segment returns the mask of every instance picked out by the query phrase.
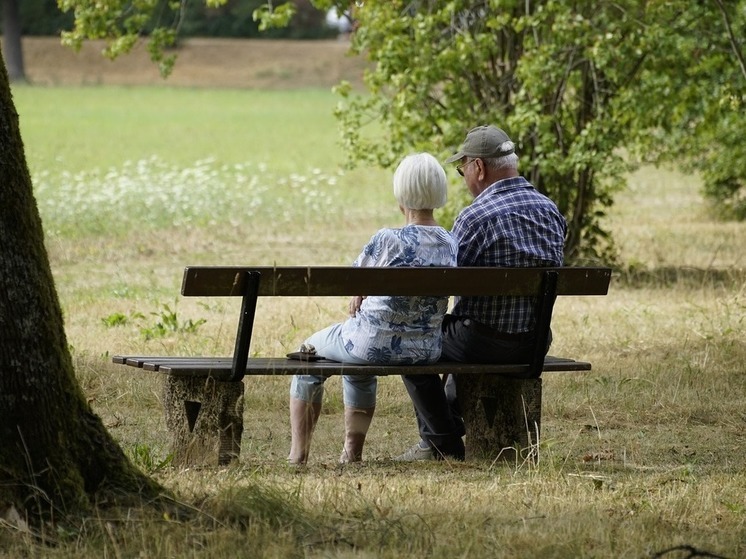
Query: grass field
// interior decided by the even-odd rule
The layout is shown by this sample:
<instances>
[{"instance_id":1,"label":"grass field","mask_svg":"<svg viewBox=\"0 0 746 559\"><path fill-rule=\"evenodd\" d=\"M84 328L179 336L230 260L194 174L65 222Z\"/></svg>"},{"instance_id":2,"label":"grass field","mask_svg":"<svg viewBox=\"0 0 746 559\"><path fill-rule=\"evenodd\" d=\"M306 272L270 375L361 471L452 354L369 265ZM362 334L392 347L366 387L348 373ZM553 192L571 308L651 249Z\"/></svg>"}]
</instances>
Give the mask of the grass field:
<instances>
[{"instance_id":1,"label":"grass field","mask_svg":"<svg viewBox=\"0 0 746 559\"><path fill-rule=\"evenodd\" d=\"M175 471L163 463L168 453L158 378L109 364L111 353L230 354L238 307L224 300L183 300L177 296L184 264L340 264L350 262L375 229L400 223L390 192L390 174L373 168L342 172L330 94L322 90L259 91L128 87L24 87L13 90L79 381L104 422L132 459L202 514L194 521L150 517L145 509L102 517L43 536L50 545L0 529L0 555L45 557L650 557L669 548L688 545L723 557L746 557L746 338L746 282L744 254L746 224L713 222L699 194L697 179L671 170L644 168L630 177L630 189L619 197L609 222L629 273L616 275L608 297L570 299L557 302L553 353L591 360L593 373L547 376L539 464L398 464L389 459L417 439L411 406L398 378L381 378L378 408L362 465L340 468L336 463L342 439L342 405L338 379L330 379L310 465L301 471L288 467L287 379L248 379L241 464L227 469ZM296 347L306 334L344 316L343 300L260 302L253 352L277 356ZM681 550L660 555L668 559L692 556Z\"/></svg>"}]
</instances>

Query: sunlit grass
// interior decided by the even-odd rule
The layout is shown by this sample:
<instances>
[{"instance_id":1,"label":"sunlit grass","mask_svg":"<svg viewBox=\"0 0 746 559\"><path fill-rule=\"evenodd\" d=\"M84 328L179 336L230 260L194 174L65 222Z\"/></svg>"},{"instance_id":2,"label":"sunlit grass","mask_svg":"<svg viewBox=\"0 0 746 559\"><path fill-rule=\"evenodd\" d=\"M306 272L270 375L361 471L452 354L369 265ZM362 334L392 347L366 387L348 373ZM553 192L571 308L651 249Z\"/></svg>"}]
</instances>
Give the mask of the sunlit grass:
<instances>
[{"instance_id":1,"label":"sunlit grass","mask_svg":"<svg viewBox=\"0 0 746 559\"><path fill-rule=\"evenodd\" d=\"M652 269L670 267L695 267L703 270L712 269L744 269L746 265L746 229L742 223L717 221L713 216L707 203L701 196L699 178L695 175L686 175L669 168L644 167L629 177L627 190L616 196L615 205L606 224L619 248L622 263L627 266Z\"/></svg>"},{"instance_id":2,"label":"sunlit grass","mask_svg":"<svg viewBox=\"0 0 746 559\"><path fill-rule=\"evenodd\" d=\"M145 160L124 162L120 167L103 170L95 169L76 173L44 171L32 176L40 212L48 234L67 236L91 234L119 234L134 230L194 227L234 227L258 217L271 215L275 221L286 222L302 217L325 216L339 211L338 185L340 174L328 175L318 169L311 169L308 176L296 173L279 177L268 171L266 163L221 165L210 159L198 161L187 167L168 164L154 156Z\"/></svg>"},{"instance_id":3,"label":"sunlit grass","mask_svg":"<svg viewBox=\"0 0 746 559\"><path fill-rule=\"evenodd\" d=\"M272 174L304 173L314 167L333 172L343 160L332 110L336 101L332 92L314 89L277 92L248 90L173 89L166 87L67 87L45 88L14 86L13 95L19 116L31 172L64 170L72 173L121 166L123 162L147 160L155 156L170 164L189 167L197 161L212 158L219 164L265 163Z\"/></svg>"},{"instance_id":4,"label":"sunlit grass","mask_svg":"<svg viewBox=\"0 0 746 559\"><path fill-rule=\"evenodd\" d=\"M356 221L370 219L391 224L399 220L388 173L370 168L342 171L344 160L332 111L336 99L330 91L312 90L278 92L153 88L41 88L19 87L14 91L35 192L48 237L108 236L156 229L207 227L218 237L239 227L260 226L271 236L291 222L304 228L307 221L328 220L329 216Z\"/></svg>"}]
</instances>

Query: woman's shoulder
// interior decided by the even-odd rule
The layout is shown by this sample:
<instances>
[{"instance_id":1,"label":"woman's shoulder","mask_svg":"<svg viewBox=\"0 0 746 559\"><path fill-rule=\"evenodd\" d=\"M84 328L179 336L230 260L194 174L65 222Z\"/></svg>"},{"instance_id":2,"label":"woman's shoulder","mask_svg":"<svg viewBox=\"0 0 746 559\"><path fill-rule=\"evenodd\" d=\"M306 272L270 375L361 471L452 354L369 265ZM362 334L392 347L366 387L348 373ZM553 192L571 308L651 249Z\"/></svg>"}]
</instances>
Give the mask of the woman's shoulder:
<instances>
[{"instance_id":1,"label":"woman's shoulder","mask_svg":"<svg viewBox=\"0 0 746 559\"><path fill-rule=\"evenodd\" d=\"M407 225L400 228L383 228L376 232L371 239L371 244L378 246L400 247L423 246L429 246L456 243L455 237L447 230L441 226L431 226Z\"/></svg>"},{"instance_id":2,"label":"woman's shoulder","mask_svg":"<svg viewBox=\"0 0 746 559\"><path fill-rule=\"evenodd\" d=\"M441 225L425 225L409 224L395 231L401 232L409 232L423 236L447 236L451 233Z\"/></svg>"},{"instance_id":3,"label":"woman's shoulder","mask_svg":"<svg viewBox=\"0 0 746 559\"><path fill-rule=\"evenodd\" d=\"M396 239L400 238L401 234L401 228L381 228L372 235L371 240L373 242L380 242L388 240Z\"/></svg>"}]
</instances>

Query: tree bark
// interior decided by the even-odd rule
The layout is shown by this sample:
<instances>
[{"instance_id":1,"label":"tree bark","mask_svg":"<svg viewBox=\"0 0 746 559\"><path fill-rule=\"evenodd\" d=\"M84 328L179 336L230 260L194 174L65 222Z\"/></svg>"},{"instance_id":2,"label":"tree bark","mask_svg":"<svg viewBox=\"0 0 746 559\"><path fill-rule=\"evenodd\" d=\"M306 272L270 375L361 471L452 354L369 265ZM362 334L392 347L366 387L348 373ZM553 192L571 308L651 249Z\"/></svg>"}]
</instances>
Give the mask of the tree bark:
<instances>
[{"instance_id":1,"label":"tree bark","mask_svg":"<svg viewBox=\"0 0 746 559\"><path fill-rule=\"evenodd\" d=\"M0 241L0 512L11 505L25 512L31 520L80 512L96 503L121 501L113 496L152 498L160 494L160 488L132 465L89 406L76 380L64 330L63 319L44 243L41 221L35 201L6 70L0 65Z\"/></svg>"},{"instance_id":2,"label":"tree bark","mask_svg":"<svg viewBox=\"0 0 746 559\"><path fill-rule=\"evenodd\" d=\"M18 0L2 0L3 6L2 12L3 24L3 43L2 48L9 79L12 82L25 82L26 80L21 37L21 24L19 12L19 4Z\"/></svg>"}]
</instances>

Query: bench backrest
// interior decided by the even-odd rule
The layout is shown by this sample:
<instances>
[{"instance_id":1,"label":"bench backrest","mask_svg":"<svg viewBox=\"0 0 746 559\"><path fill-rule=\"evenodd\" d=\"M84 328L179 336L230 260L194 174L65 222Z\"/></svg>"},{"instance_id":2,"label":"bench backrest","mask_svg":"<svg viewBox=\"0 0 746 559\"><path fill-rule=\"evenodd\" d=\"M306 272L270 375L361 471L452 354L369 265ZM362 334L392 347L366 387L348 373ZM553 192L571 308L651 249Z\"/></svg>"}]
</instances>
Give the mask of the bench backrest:
<instances>
[{"instance_id":1,"label":"bench backrest","mask_svg":"<svg viewBox=\"0 0 746 559\"><path fill-rule=\"evenodd\" d=\"M182 296L239 296L243 299L234 353L232 380L241 380L246 367L257 299L261 296L332 296L359 295L450 296L507 295L536 297L536 344L535 357L530 366L532 376L539 376L542 370L544 353L548 339L554 300L559 296L607 295L612 269L583 267L536 268L434 267L406 268L402 267L371 268L313 266L279 267L190 267L185 268L182 286Z\"/></svg>"},{"instance_id":2,"label":"bench backrest","mask_svg":"<svg viewBox=\"0 0 746 559\"><path fill-rule=\"evenodd\" d=\"M584 268L578 267L544 268L425 267L417 268L305 267L186 267L183 278L182 296L243 296L247 280L247 272L254 271L261 275L258 296L316 296L375 295L537 295L546 271L559 270L557 295L607 295L611 272L610 268Z\"/></svg>"}]
</instances>

